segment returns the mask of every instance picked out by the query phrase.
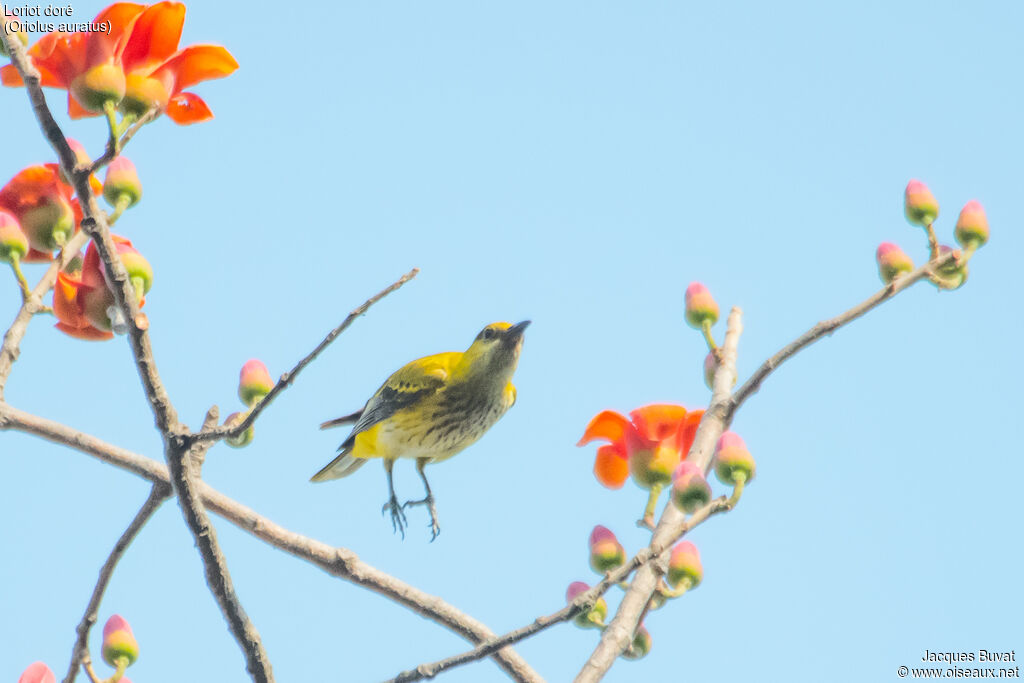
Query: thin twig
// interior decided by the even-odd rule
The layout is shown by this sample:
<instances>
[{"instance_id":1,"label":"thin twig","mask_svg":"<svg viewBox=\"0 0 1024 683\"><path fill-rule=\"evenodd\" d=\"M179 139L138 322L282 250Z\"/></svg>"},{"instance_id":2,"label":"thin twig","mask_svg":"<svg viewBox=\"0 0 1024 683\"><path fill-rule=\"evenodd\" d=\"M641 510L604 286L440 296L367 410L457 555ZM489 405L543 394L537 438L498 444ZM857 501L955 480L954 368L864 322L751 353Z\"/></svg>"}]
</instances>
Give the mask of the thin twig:
<instances>
[{"instance_id":1,"label":"thin twig","mask_svg":"<svg viewBox=\"0 0 1024 683\"><path fill-rule=\"evenodd\" d=\"M221 439L227 437L236 437L250 427L262 411L283 391L294 381L299 372L308 365L360 316L366 313L370 307L415 277L419 272L419 268L414 268L399 279L367 300L348 314L341 324L336 327L308 354L303 358L289 371L284 373L268 394L255 404L242 421L229 427L225 426L208 430L204 429L190 438L195 443Z\"/></svg>"},{"instance_id":2,"label":"thin twig","mask_svg":"<svg viewBox=\"0 0 1024 683\"><path fill-rule=\"evenodd\" d=\"M784 362L801 350L841 327L858 318L892 297L923 279L933 277L938 269L955 259L955 254L950 252L895 280L866 300L834 318L818 323L792 342L767 359L745 382L734 394L729 403L726 416L729 421L738 408L754 393L758 390L763 380Z\"/></svg>"},{"instance_id":3,"label":"thin twig","mask_svg":"<svg viewBox=\"0 0 1024 683\"><path fill-rule=\"evenodd\" d=\"M485 625L437 597L416 588L362 561L351 550L326 544L286 529L216 490L200 480L197 484L197 492L205 508L225 519L244 531L275 547L317 567L329 574L361 586L397 603L438 624L475 644L496 636ZM167 467L152 459L118 447L57 422L29 414L0 401L0 430L11 429L38 436L51 442L75 449L155 483L171 483ZM499 666L517 683L543 683L543 679L511 648L506 647L491 655Z\"/></svg>"},{"instance_id":4,"label":"thin twig","mask_svg":"<svg viewBox=\"0 0 1024 683\"><path fill-rule=\"evenodd\" d=\"M451 657L431 663L421 664L414 669L403 672L384 683L407 683L432 678L443 671L478 660L505 646L511 645L560 623L570 620L580 613L590 610L598 599L613 586L626 579L632 572L646 564L666 550L681 536L716 514L731 509L732 505L729 499L723 496L710 502L693 513L678 532L677 536L643 548L621 567L606 573L605 577L592 588L576 597L572 602L556 612L536 619L531 623L503 635L486 640L473 649Z\"/></svg>"},{"instance_id":5,"label":"thin twig","mask_svg":"<svg viewBox=\"0 0 1024 683\"><path fill-rule=\"evenodd\" d=\"M107 559L101 568L98 579L88 603L84 614L76 629L77 639L74 645L69 669L62 683L73 683L80 667L88 653L88 640L90 629L97 622L99 605L117 564L130 544L139 532L170 494L170 487L166 484L158 482L153 484L149 495L129 525L114 546Z\"/></svg>"},{"instance_id":6,"label":"thin twig","mask_svg":"<svg viewBox=\"0 0 1024 683\"><path fill-rule=\"evenodd\" d=\"M90 175L96 172L116 158L127 144L142 127L153 120L160 114L160 110L154 107L149 110L141 117L129 127L117 142L115 147L109 141L103 154L90 164L86 170Z\"/></svg>"},{"instance_id":7,"label":"thin twig","mask_svg":"<svg viewBox=\"0 0 1024 683\"><path fill-rule=\"evenodd\" d=\"M34 315L45 309L41 299L54 285L59 271L66 266L88 240L88 236L80 232L73 235L32 291L28 301L23 302L14 320L8 329L0 346L0 401L3 400L5 386L13 366L20 353L20 344Z\"/></svg>"}]
</instances>

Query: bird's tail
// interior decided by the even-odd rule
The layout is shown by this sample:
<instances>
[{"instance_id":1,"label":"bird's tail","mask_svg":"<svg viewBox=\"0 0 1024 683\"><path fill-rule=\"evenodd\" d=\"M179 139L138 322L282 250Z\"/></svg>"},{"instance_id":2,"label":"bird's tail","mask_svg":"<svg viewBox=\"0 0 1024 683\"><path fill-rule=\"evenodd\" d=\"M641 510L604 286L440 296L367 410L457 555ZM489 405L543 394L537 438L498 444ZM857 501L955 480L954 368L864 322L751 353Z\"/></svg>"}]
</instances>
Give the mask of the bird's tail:
<instances>
[{"instance_id":1,"label":"bird's tail","mask_svg":"<svg viewBox=\"0 0 1024 683\"><path fill-rule=\"evenodd\" d=\"M352 455L351 450L346 449L327 465L311 477L311 482L321 482L346 477L353 473L366 463L366 458L357 458Z\"/></svg>"},{"instance_id":2,"label":"bird's tail","mask_svg":"<svg viewBox=\"0 0 1024 683\"><path fill-rule=\"evenodd\" d=\"M320 428L321 430L357 422L361 415L363 410L359 410L354 413L329 420L320 424Z\"/></svg>"}]
</instances>

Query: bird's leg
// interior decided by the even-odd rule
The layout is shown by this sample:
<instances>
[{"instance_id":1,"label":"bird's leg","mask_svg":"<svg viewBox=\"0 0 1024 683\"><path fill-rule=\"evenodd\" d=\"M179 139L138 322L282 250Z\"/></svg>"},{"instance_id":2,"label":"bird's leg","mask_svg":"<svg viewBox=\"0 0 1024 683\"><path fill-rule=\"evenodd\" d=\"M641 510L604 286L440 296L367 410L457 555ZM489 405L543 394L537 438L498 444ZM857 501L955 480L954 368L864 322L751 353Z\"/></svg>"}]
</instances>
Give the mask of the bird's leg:
<instances>
[{"instance_id":1,"label":"bird's leg","mask_svg":"<svg viewBox=\"0 0 1024 683\"><path fill-rule=\"evenodd\" d=\"M403 504L403 508L407 506L427 505L431 516L432 541L439 535L440 529L435 502L429 483L425 476L424 469L425 465L430 461L430 458L417 458L416 464L417 470L424 484L426 493L426 497L420 500L412 501L408 501Z\"/></svg>"},{"instance_id":2,"label":"bird's leg","mask_svg":"<svg viewBox=\"0 0 1024 683\"><path fill-rule=\"evenodd\" d=\"M387 478L389 493L389 500L382 508L382 515L389 511L390 513L393 526L393 531L400 532L404 540L404 529L407 523L403 509L399 504L396 496L393 484L393 476L392 472L394 464L394 459L385 458L384 462Z\"/></svg>"}]
</instances>

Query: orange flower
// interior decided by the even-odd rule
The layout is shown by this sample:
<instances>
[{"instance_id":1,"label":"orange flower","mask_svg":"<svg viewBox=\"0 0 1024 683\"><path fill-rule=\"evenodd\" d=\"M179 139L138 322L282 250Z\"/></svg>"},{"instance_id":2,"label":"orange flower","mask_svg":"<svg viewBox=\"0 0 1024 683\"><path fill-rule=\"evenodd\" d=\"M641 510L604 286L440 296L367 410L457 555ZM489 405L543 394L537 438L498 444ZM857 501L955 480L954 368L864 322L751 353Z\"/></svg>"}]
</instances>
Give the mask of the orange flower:
<instances>
[{"instance_id":1,"label":"orange flower","mask_svg":"<svg viewBox=\"0 0 1024 683\"><path fill-rule=\"evenodd\" d=\"M609 488L621 488L630 472L638 485L645 488L670 482L672 473L691 447L697 428L704 411L687 411L683 406L664 404L652 404L632 411L629 419L615 411L604 410L591 420L577 445L581 446L595 439L604 439L611 442L598 448L594 471L600 483Z\"/></svg>"},{"instance_id":2,"label":"orange flower","mask_svg":"<svg viewBox=\"0 0 1024 683\"><path fill-rule=\"evenodd\" d=\"M155 105L178 124L189 124L213 118L209 108L200 97L183 90L202 81L228 76L239 66L226 48L212 45L194 45L178 50L185 14L185 5L174 2L161 2L148 6L131 3L117 3L103 10L94 21L95 25L109 22L109 34L102 31L83 33L50 33L43 37L27 52L42 76L41 85L65 89L69 92L68 111L72 118L91 116L101 112L105 101L112 100L126 112L140 115ZM0 69L0 78L4 85L21 85L21 80L12 65Z\"/></svg>"},{"instance_id":3,"label":"orange flower","mask_svg":"<svg viewBox=\"0 0 1024 683\"><path fill-rule=\"evenodd\" d=\"M112 322L107 310L116 303L108 286L98 252L94 244L90 243L82 263L82 270L77 273L59 272L54 289L53 309L58 321L56 327L70 336L86 340L104 340L112 338ZM147 291L152 278L152 273L148 263L126 238L112 235L119 254L134 282L138 279L143 281L138 292L140 309L144 304L143 294Z\"/></svg>"},{"instance_id":4,"label":"orange flower","mask_svg":"<svg viewBox=\"0 0 1024 683\"><path fill-rule=\"evenodd\" d=\"M77 199L73 198L73 188L64 180L58 164L50 163L25 168L12 178L0 191L0 209L8 211L17 218L32 247L24 260L30 262L49 261L53 251L63 245L77 229L83 216ZM102 186L94 176L89 179L93 190L96 194L102 190Z\"/></svg>"}]
</instances>

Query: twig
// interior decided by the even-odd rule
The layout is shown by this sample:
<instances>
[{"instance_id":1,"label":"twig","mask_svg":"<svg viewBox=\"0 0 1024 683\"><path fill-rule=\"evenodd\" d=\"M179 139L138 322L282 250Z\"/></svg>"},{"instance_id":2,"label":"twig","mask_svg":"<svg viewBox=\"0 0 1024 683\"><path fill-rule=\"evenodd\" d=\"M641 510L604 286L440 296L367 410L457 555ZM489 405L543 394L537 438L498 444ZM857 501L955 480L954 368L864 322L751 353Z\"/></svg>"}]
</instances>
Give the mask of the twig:
<instances>
[{"instance_id":1,"label":"twig","mask_svg":"<svg viewBox=\"0 0 1024 683\"><path fill-rule=\"evenodd\" d=\"M418 274L419 268L414 268L399 279L367 300L348 314L341 324L335 328L307 355L302 359L289 371L284 373L268 394L255 404L242 421L229 427L225 426L208 430L204 429L190 438L196 443L221 439L227 437L236 437L250 427L259 415L276 397L294 381L299 372L308 365L360 316L364 314L370 307L389 294L395 291Z\"/></svg>"},{"instance_id":2,"label":"twig","mask_svg":"<svg viewBox=\"0 0 1024 683\"><path fill-rule=\"evenodd\" d=\"M28 300L22 304L14 320L8 329L0 346L0 401L3 400L5 386L13 366L19 355L20 343L28 329L28 325L34 315L44 309L42 298L53 286L60 269L66 266L88 240L88 236L80 232L72 236L59 255L51 265L33 290Z\"/></svg>"},{"instance_id":3,"label":"twig","mask_svg":"<svg viewBox=\"0 0 1024 683\"><path fill-rule=\"evenodd\" d=\"M673 544L681 536L716 514L731 509L733 503L723 495L694 512L686 521L676 537L645 547L622 566L607 573L603 579L593 587L575 598L572 602L556 612L538 618L531 623L503 635L486 640L473 649L451 657L431 663L422 664L411 670L405 671L384 683L407 683L432 678L443 671L478 660L505 646L511 645L560 623L570 620L582 611L588 611L599 598L613 586L626 579L633 571L649 562Z\"/></svg>"},{"instance_id":4,"label":"twig","mask_svg":"<svg viewBox=\"0 0 1024 683\"><path fill-rule=\"evenodd\" d=\"M115 147L109 140L104 153L90 164L86 170L90 175L96 172L116 158L127 144L142 127L153 120L160 114L160 110L154 107L149 110L141 117L129 127L117 142Z\"/></svg>"},{"instance_id":5,"label":"twig","mask_svg":"<svg viewBox=\"0 0 1024 683\"><path fill-rule=\"evenodd\" d=\"M663 549L651 563L646 564L638 570L614 617L602 633L599 643L575 679L575 683L595 683L600 680L620 655L630 644L640 619L656 588L662 571L657 565L662 561ZM742 311L734 306L728 318L726 335L721 349L721 360L715 372L711 402L700 422L687 459L706 471L710 465L715 443L726 428L725 416L736 371L737 348L742 329ZM667 505L654 532L651 545L666 549L666 539L675 539L685 533L687 522L683 513L674 505Z\"/></svg>"},{"instance_id":6,"label":"twig","mask_svg":"<svg viewBox=\"0 0 1024 683\"><path fill-rule=\"evenodd\" d=\"M766 360L734 394L727 409L726 417L729 422L738 408L754 393L758 390L763 380L784 362L801 350L841 327L858 318L892 297L923 279L933 277L938 269L955 259L955 254L951 252L926 263L910 273L898 278L863 302L835 317L817 324Z\"/></svg>"},{"instance_id":7,"label":"twig","mask_svg":"<svg viewBox=\"0 0 1024 683\"><path fill-rule=\"evenodd\" d=\"M360 560L356 554L345 548L331 546L286 529L216 490L200 480L197 484L197 492L205 507L248 533L275 547L315 566L329 574L360 585L416 612L475 644L496 636L485 625L437 597L424 592ZM133 473L151 482L171 484L167 467L152 459L115 446L62 424L30 414L0 401L0 430L11 429L35 435L54 443L66 446ZM491 655L502 669L517 683L543 683L543 679L511 648L504 648Z\"/></svg>"},{"instance_id":8,"label":"twig","mask_svg":"<svg viewBox=\"0 0 1024 683\"><path fill-rule=\"evenodd\" d=\"M99 605L117 564L125 551L139 532L170 494L170 487L165 483L154 483L149 495L132 521L118 540L100 570L99 576L83 616L76 629L77 639L73 648L70 665L62 683L73 683L80 667L88 653L88 640L90 629L97 622Z\"/></svg>"}]
</instances>

